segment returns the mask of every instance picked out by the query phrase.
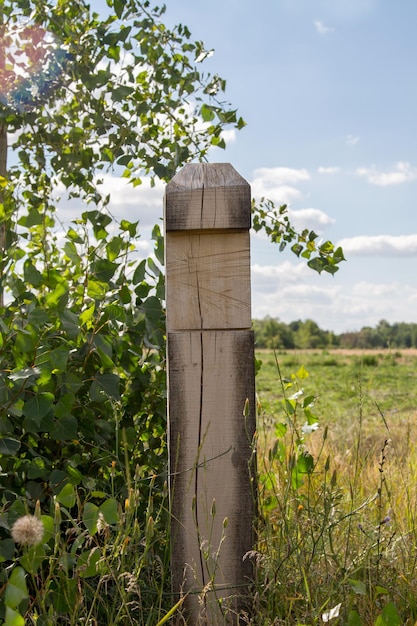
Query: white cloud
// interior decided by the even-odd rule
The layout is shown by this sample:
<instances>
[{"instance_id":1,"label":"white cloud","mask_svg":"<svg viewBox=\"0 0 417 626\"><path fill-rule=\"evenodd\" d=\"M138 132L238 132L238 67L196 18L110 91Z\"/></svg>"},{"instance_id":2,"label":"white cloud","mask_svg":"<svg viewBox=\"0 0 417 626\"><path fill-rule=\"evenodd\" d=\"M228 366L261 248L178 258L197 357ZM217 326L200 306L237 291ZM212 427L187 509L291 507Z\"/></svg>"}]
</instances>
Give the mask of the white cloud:
<instances>
[{"instance_id":1,"label":"white cloud","mask_svg":"<svg viewBox=\"0 0 417 626\"><path fill-rule=\"evenodd\" d=\"M226 144L233 143L236 141L237 136L237 132L235 128L224 130L223 130L221 134L222 138L225 140Z\"/></svg>"},{"instance_id":2,"label":"white cloud","mask_svg":"<svg viewBox=\"0 0 417 626\"><path fill-rule=\"evenodd\" d=\"M296 169L285 167L276 167L274 168L259 168L254 171L254 181L260 179L267 185L288 184L293 184L310 179L310 175L306 169Z\"/></svg>"},{"instance_id":3,"label":"white cloud","mask_svg":"<svg viewBox=\"0 0 417 626\"><path fill-rule=\"evenodd\" d=\"M341 169L337 166L333 166L331 167L318 167L318 170L317 170L319 174L327 174L332 175L338 173L340 170Z\"/></svg>"},{"instance_id":4,"label":"white cloud","mask_svg":"<svg viewBox=\"0 0 417 626\"><path fill-rule=\"evenodd\" d=\"M343 248L346 256L353 255L378 256L383 256L387 257L398 256L402 257L407 256L417 256L417 234L396 236L389 235L359 236L343 239L337 243Z\"/></svg>"},{"instance_id":5,"label":"white cloud","mask_svg":"<svg viewBox=\"0 0 417 626\"><path fill-rule=\"evenodd\" d=\"M252 195L256 198L266 197L279 204L289 203L292 199L300 198L302 194L294 185L310 179L310 175L307 170L282 167L274 168L259 168L254 171L254 177L251 183Z\"/></svg>"},{"instance_id":6,"label":"white cloud","mask_svg":"<svg viewBox=\"0 0 417 626\"><path fill-rule=\"evenodd\" d=\"M355 171L357 175L367 178L369 183L379 186L386 186L400 184L417 179L417 168L413 168L409 162L398 162L393 170L388 172L380 172L373 166L370 168L359 168Z\"/></svg>"},{"instance_id":7,"label":"white cloud","mask_svg":"<svg viewBox=\"0 0 417 626\"><path fill-rule=\"evenodd\" d=\"M294 210L289 210L289 214L290 220L296 229L297 230L302 230L306 228L320 232L335 222L335 220L322 211L314 208L304 208L306 209Z\"/></svg>"},{"instance_id":8,"label":"white cloud","mask_svg":"<svg viewBox=\"0 0 417 626\"><path fill-rule=\"evenodd\" d=\"M271 284L276 287L279 283L280 287L293 284L296 281L304 281L309 275L311 271L305 263L293 262L286 260L280 261L275 265L267 265L253 264L251 270L252 278L252 282L258 291L266 290L266 293L271 293Z\"/></svg>"},{"instance_id":9,"label":"white cloud","mask_svg":"<svg viewBox=\"0 0 417 626\"><path fill-rule=\"evenodd\" d=\"M355 136L350 134L346 136L345 140L347 145L350 146L354 146L359 142L360 138L357 136Z\"/></svg>"},{"instance_id":10,"label":"white cloud","mask_svg":"<svg viewBox=\"0 0 417 626\"><path fill-rule=\"evenodd\" d=\"M334 32L335 29L331 27L326 26L321 20L314 20L314 25L318 34L323 35L325 35L331 32Z\"/></svg>"},{"instance_id":11,"label":"white cloud","mask_svg":"<svg viewBox=\"0 0 417 626\"><path fill-rule=\"evenodd\" d=\"M275 266L254 265L252 269L252 311L254 319L261 319L267 315L278 318L287 323L299 319L310 318L317 322L322 329L332 330L337 333L358 330L364 326L374 327L382 319L386 319L391 323L402 321L409 322L415 321L415 308L417 301L417 287L403 281L383 283L359 280L350 285L345 283L342 276L338 274L334 277L326 275L318 276L303 263L298 261L293 262L285 261Z\"/></svg>"}]
</instances>

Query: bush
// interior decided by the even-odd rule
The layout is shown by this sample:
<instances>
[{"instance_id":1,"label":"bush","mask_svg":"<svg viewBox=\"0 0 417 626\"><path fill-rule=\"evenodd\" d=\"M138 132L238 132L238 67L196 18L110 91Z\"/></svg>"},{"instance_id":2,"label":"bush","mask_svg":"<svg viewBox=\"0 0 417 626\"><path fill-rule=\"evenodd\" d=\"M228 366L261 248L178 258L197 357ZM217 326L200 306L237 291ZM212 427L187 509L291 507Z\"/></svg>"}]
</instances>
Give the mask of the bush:
<instances>
[{"instance_id":1,"label":"bush","mask_svg":"<svg viewBox=\"0 0 417 626\"><path fill-rule=\"evenodd\" d=\"M80 623L69 615L101 614L104 609L98 591L105 584L107 594L118 594L120 608L126 608L113 570L120 570L120 561L130 554L130 567L141 567L141 581L146 580L143 568L151 572L165 557L167 517L163 507L166 491L166 417L164 351L163 277L156 261L163 258L162 240L158 226L154 230L156 259L133 260L137 225L123 221L115 235L109 233L110 218L104 213L89 211L67 232L63 252L58 249L52 231L20 221L27 244L25 251L16 243L9 253L16 258L7 277L10 299L1 312L0 373L0 451L2 464L0 546L4 566L0 575L0 584L7 583L10 564L18 562L30 579L27 586L33 604L22 606L31 620L43 614L42 624L55 624L58 614L66 615L70 623ZM23 550L9 538L15 520L29 514L41 517L46 529L43 543ZM0 620L19 607L6 604L1 605ZM103 618L98 623L128 623L114 614L110 622ZM165 539L153 542L160 522ZM159 574L150 578L164 582L164 569L158 566ZM37 254L47 240L49 245L43 257Z\"/></svg>"}]
</instances>

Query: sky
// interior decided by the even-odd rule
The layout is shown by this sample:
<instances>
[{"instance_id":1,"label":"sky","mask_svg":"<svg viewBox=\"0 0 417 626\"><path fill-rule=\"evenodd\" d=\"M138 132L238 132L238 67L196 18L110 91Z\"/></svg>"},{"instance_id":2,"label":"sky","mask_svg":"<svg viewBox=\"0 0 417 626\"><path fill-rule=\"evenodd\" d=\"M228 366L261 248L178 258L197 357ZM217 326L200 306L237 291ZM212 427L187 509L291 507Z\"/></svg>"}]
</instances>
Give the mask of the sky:
<instances>
[{"instance_id":1,"label":"sky","mask_svg":"<svg viewBox=\"0 0 417 626\"><path fill-rule=\"evenodd\" d=\"M413 0L212 0L166 0L166 24L186 23L194 39L203 41L215 53L202 67L227 79L226 97L248 124L242 131L227 132L227 150L214 149L210 154L210 162L229 162L250 183L253 197L266 196L278 204L288 203L292 220L297 227L314 229L321 238L342 246L347 260L336 275L318 274L288 251L281 253L260 234L251 236L252 318L260 319L268 315L286 322L311 318L322 328L339 333L374 326L383 318L389 322L417 322L417 216L417 86L416 75L417 47L417 3ZM133 218L139 204L142 227L153 224L159 211L162 216L162 185L155 190L126 188L123 181L107 180L112 193L112 209ZM141 245L146 250L146 236Z\"/></svg>"}]
</instances>

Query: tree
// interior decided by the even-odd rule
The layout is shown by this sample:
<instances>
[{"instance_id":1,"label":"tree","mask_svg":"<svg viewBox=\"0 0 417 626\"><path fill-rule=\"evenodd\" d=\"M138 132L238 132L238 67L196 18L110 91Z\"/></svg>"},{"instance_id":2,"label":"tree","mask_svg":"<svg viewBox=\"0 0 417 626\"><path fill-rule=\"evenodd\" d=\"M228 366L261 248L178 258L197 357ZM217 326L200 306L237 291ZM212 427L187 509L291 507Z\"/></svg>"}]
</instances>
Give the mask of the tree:
<instances>
[{"instance_id":1,"label":"tree","mask_svg":"<svg viewBox=\"0 0 417 626\"><path fill-rule=\"evenodd\" d=\"M220 77L203 74L197 69L208 54L202 42L191 42L189 30L181 25L169 31L160 20L165 8L151 8L149 2L109 0L109 15L103 19L82 0L56 1L19 0L2 3L0 11L1 50L0 58L0 175L8 180L8 190L3 195L3 230L8 231L9 239L0 246L10 245L14 230L12 223L18 207L26 207L32 221L54 210L54 190L64 187L72 197L77 196L97 207L104 207L109 200L101 194L97 171L116 168L135 185L140 184L142 174L168 179L187 160L204 157L211 145L224 146L221 130L229 123L241 128L244 123L228 105L218 99L226 85ZM6 168L7 132L14 133L13 164ZM8 268L3 258L1 288Z\"/></svg>"},{"instance_id":2,"label":"tree","mask_svg":"<svg viewBox=\"0 0 417 626\"><path fill-rule=\"evenodd\" d=\"M254 320L253 325L256 341L257 348L278 349L291 349L295 347L293 335L289 327L278 319L268 316L261 320Z\"/></svg>"}]
</instances>

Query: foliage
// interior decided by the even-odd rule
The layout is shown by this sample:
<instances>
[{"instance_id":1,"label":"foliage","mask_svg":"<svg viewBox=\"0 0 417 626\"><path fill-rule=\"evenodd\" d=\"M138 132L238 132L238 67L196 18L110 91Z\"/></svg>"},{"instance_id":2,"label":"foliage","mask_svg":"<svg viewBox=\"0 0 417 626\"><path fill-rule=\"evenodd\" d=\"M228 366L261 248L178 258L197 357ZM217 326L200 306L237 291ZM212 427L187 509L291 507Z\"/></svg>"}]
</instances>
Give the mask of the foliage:
<instances>
[{"instance_id":1,"label":"foliage","mask_svg":"<svg viewBox=\"0 0 417 626\"><path fill-rule=\"evenodd\" d=\"M381 320L375 328L365 327L356 333L342 333L340 336L340 345L347 348L417 348L417 323L407 323L403 322L391 324L385 320Z\"/></svg>"},{"instance_id":2,"label":"foliage","mask_svg":"<svg viewBox=\"0 0 417 626\"><path fill-rule=\"evenodd\" d=\"M411 323L398 323L390 324L385 320L381 320L375 328L365 327L356 332L346 332L338 334L320 328L317 323L310 319L294 321L286 324L278 319L268 316L261 320L253 320L257 348L279 349L323 349L337 347L351 349L400 349L417 347L417 324Z\"/></svg>"},{"instance_id":3,"label":"foliage","mask_svg":"<svg viewBox=\"0 0 417 626\"><path fill-rule=\"evenodd\" d=\"M17 244L9 250L16 260L10 267L7 284L14 298L5 308L1 322L0 375L1 384L0 445L2 464L1 500L2 504L2 540L8 543L10 529L17 516L34 509L37 501L46 515L52 516L55 504L61 505L66 516L60 534L80 533L81 540L76 540L67 572L73 572L75 584L81 561L86 558L86 533L78 528L82 522L91 533L92 518L102 511L106 521L112 524L105 514L111 510L116 524L120 505L130 498L128 477L135 476L136 496L132 510L142 526L148 517L150 480L156 508L161 511L166 478L164 332L164 312L162 307L163 281L162 274L155 260L132 260L132 237L136 236L137 225L123 221L118 232L109 235L110 218L96 211L87 211L66 234L62 252L51 233L44 233L44 225L28 226L21 220L21 229L31 234L29 251L21 258ZM58 552L46 551L44 558L53 570L43 574L57 584L53 573L64 554L62 545ZM157 226L154 231L157 258L163 257L163 243ZM84 601L98 607L96 596L83 587ZM39 251L49 241L47 258L39 263ZM8 566L2 570L2 584L6 582L9 570ZM9 564L13 549L4 560ZM160 521L165 534L166 520Z\"/></svg>"},{"instance_id":4,"label":"foliage","mask_svg":"<svg viewBox=\"0 0 417 626\"><path fill-rule=\"evenodd\" d=\"M123 175L135 178L135 184L140 183L139 174L145 172L164 178L171 177L179 165L192 158L204 156L211 145L225 145L220 133L226 124L243 125L236 112L216 98L225 89L225 81L217 76L205 75L198 71L198 65L209 55L202 42L193 42L187 28L181 25L170 30L161 21L165 8L150 7L150 2L109 0L108 17L90 12L89 5L79 0L64 2L19 0L2 4L3 31L6 35L6 65L0 82L3 87L1 118L10 131L19 130L15 146L25 173L25 190L33 189L35 173L41 173L50 185L59 180L66 188L96 202L94 179L95 169L118 164L123 168ZM16 58L25 62L26 74L22 77L16 66ZM23 49L16 53L17 44Z\"/></svg>"},{"instance_id":5,"label":"foliage","mask_svg":"<svg viewBox=\"0 0 417 626\"><path fill-rule=\"evenodd\" d=\"M324 271L333 275L338 271L340 263L345 260L342 248L337 248L329 241L322 243L317 242L318 236L315 232L305 229L300 233L295 230L290 221L288 213L288 208L285 204L277 208L271 200L262 198L259 203L253 201L252 211L253 215L253 227L256 232L263 230L273 243L279 244L280 251L284 250L289 244L293 253L297 256L307 260L307 265L312 269L320 273Z\"/></svg>"}]
</instances>

